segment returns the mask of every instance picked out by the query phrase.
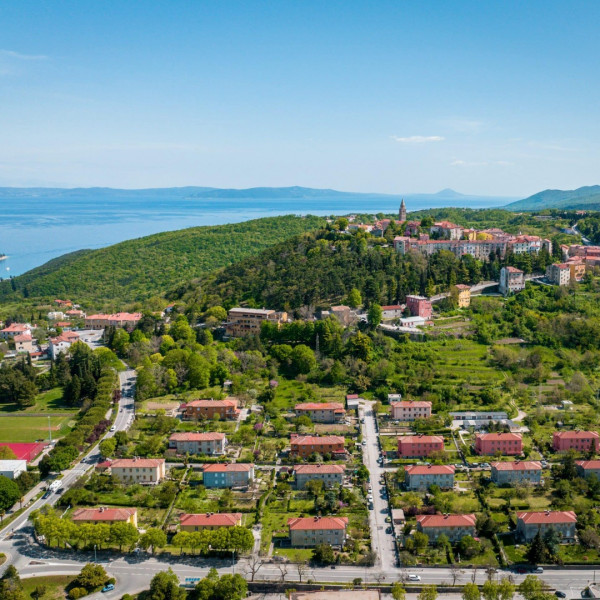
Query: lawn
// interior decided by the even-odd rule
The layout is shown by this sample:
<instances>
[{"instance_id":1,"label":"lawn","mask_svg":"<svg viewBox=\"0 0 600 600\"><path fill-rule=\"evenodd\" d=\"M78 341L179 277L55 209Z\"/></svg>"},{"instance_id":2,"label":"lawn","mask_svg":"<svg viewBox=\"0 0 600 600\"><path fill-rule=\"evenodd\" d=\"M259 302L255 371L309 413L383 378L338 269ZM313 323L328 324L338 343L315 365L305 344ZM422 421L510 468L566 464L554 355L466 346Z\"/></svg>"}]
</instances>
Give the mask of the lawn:
<instances>
[{"instance_id":1,"label":"lawn","mask_svg":"<svg viewBox=\"0 0 600 600\"><path fill-rule=\"evenodd\" d=\"M75 579L75 576L61 575L56 576L38 577L26 578L22 579L22 583L24 590L26 600L37 600L36 594L32 595L38 586L45 586L46 592L39 600L63 600L66 596L65 588Z\"/></svg>"},{"instance_id":2,"label":"lawn","mask_svg":"<svg viewBox=\"0 0 600 600\"><path fill-rule=\"evenodd\" d=\"M0 412L29 414L44 413L75 413L80 409L77 407L72 407L67 405L63 400L63 395L62 388L58 387L41 393L37 395L34 405L23 409L17 405L11 404L0 405Z\"/></svg>"},{"instance_id":3,"label":"lawn","mask_svg":"<svg viewBox=\"0 0 600 600\"><path fill-rule=\"evenodd\" d=\"M6 442L21 443L34 442L37 440L48 440L48 417L26 416L10 416L0 415L0 441ZM66 435L72 426L73 415L66 415L62 417L55 416L49 417L51 426L53 439Z\"/></svg>"}]
</instances>

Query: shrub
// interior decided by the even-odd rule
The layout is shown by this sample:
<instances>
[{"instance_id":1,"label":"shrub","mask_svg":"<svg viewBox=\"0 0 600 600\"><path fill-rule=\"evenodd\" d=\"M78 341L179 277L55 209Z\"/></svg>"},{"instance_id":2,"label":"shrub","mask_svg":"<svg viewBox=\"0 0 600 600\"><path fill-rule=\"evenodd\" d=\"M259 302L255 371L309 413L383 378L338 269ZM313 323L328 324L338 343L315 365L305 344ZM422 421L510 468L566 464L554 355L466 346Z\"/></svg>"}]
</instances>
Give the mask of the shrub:
<instances>
[{"instance_id":1,"label":"shrub","mask_svg":"<svg viewBox=\"0 0 600 600\"><path fill-rule=\"evenodd\" d=\"M71 600L76 600L85 596L89 593L88 592L85 588L79 587L75 587L70 590L68 596Z\"/></svg>"}]
</instances>

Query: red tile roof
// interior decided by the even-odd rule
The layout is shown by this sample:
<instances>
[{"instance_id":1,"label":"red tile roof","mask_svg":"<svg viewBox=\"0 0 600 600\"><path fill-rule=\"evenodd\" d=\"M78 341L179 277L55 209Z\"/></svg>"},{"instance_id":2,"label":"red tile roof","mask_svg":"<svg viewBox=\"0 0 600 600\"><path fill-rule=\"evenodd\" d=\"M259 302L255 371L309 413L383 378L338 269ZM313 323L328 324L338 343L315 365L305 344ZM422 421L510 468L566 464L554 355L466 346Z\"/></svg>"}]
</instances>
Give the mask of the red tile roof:
<instances>
[{"instance_id":1,"label":"red tile roof","mask_svg":"<svg viewBox=\"0 0 600 600\"><path fill-rule=\"evenodd\" d=\"M589 469L596 470L600 470L600 460L581 460L579 461L575 461L576 465L580 466L585 470Z\"/></svg>"},{"instance_id":2,"label":"red tile roof","mask_svg":"<svg viewBox=\"0 0 600 600\"><path fill-rule=\"evenodd\" d=\"M178 432L171 435L169 439L171 441L217 441L225 439L225 434L218 432Z\"/></svg>"},{"instance_id":3,"label":"red tile roof","mask_svg":"<svg viewBox=\"0 0 600 600\"><path fill-rule=\"evenodd\" d=\"M1 331L6 333L21 332L29 331L30 329L27 325L16 323L14 323L10 325L1 330Z\"/></svg>"},{"instance_id":4,"label":"red tile roof","mask_svg":"<svg viewBox=\"0 0 600 600\"><path fill-rule=\"evenodd\" d=\"M415 475L434 475L455 474L455 465L411 465L405 467L406 474Z\"/></svg>"},{"instance_id":5,"label":"red tile roof","mask_svg":"<svg viewBox=\"0 0 600 600\"><path fill-rule=\"evenodd\" d=\"M330 435L332 436L315 436L307 435L305 436L293 434L291 437L291 443L301 445L321 445L334 444L336 445L342 443L343 445L345 441L344 437L340 436Z\"/></svg>"},{"instance_id":6,"label":"red tile roof","mask_svg":"<svg viewBox=\"0 0 600 600\"><path fill-rule=\"evenodd\" d=\"M208 464L203 467L203 472L247 472L251 470L254 466L254 464L248 463L215 463L213 464Z\"/></svg>"},{"instance_id":7,"label":"red tile roof","mask_svg":"<svg viewBox=\"0 0 600 600\"><path fill-rule=\"evenodd\" d=\"M80 508L75 511L72 516L73 521L127 521L138 512L136 508Z\"/></svg>"},{"instance_id":8,"label":"red tile roof","mask_svg":"<svg viewBox=\"0 0 600 600\"><path fill-rule=\"evenodd\" d=\"M476 439L479 439L487 441L498 441L510 439L511 440L522 440L521 434L509 432L502 432L498 433L484 433L476 434Z\"/></svg>"},{"instance_id":9,"label":"red tile roof","mask_svg":"<svg viewBox=\"0 0 600 600\"><path fill-rule=\"evenodd\" d=\"M327 464L305 464L303 465L294 465L294 471L298 474L337 474L341 473L342 475L345 471L345 467L343 465Z\"/></svg>"},{"instance_id":10,"label":"red tile roof","mask_svg":"<svg viewBox=\"0 0 600 600\"><path fill-rule=\"evenodd\" d=\"M418 515L416 518L418 523L420 523L422 528L435 527L474 527L476 523L476 514L452 515L435 514L437 515Z\"/></svg>"},{"instance_id":11,"label":"red tile roof","mask_svg":"<svg viewBox=\"0 0 600 600\"><path fill-rule=\"evenodd\" d=\"M26 334L18 335L14 336L14 341L17 342L23 342L32 341L33 338L32 338L31 334L27 333Z\"/></svg>"},{"instance_id":12,"label":"red tile roof","mask_svg":"<svg viewBox=\"0 0 600 600\"><path fill-rule=\"evenodd\" d=\"M517 518L521 520L526 524L541 524L548 523L552 524L567 523L576 523L577 519L576 514L572 511L541 511L537 512L517 512Z\"/></svg>"},{"instance_id":13,"label":"red tile roof","mask_svg":"<svg viewBox=\"0 0 600 600\"><path fill-rule=\"evenodd\" d=\"M432 404L430 401L410 401L412 400L405 401L401 401L391 402L391 406L394 407L407 408L412 407L431 408Z\"/></svg>"},{"instance_id":14,"label":"red tile roof","mask_svg":"<svg viewBox=\"0 0 600 600\"><path fill-rule=\"evenodd\" d=\"M194 400L186 404L187 407L214 408L212 407L237 407L237 400L233 398L229 398L224 400L200 399Z\"/></svg>"},{"instance_id":15,"label":"red tile roof","mask_svg":"<svg viewBox=\"0 0 600 600\"><path fill-rule=\"evenodd\" d=\"M525 273L521 270L511 266L508 266L504 268L509 272L512 273Z\"/></svg>"},{"instance_id":16,"label":"red tile roof","mask_svg":"<svg viewBox=\"0 0 600 600\"><path fill-rule=\"evenodd\" d=\"M206 513L204 514L182 514L180 517L180 526L216 527L230 527L235 526L242 520L242 513Z\"/></svg>"},{"instance_id":17,"label":"red tile roof","mask_svg":"<svg viewBox=\"0 0 600 600\"><path fill-rule=\"evenodd\" d=\"M295 410L298 411L330 410L334 410L336 412L345 412L345 410L342 403L335 403L332 402L328 403L303 403L295 405Z\"/></svg>"},{"instance_id":18,"label":"red tile roof","mask_svg":"<svg viewBox=\"0 0 600 600\"><path fill-rule=\"evenodd\" d=\"M114 460L111 464L111 468L115 468L146 467L157 467L165 463L165 459L134 458L135 459L118 459Z\"/></svg>"},{"instance_id":19,"label":"red tile roof","mask_svg":"<svg viewBox=\"0 0 600 600\"><path fill-rule=\"evenodd\" d=\"M409 435L407 436L399 436L397 441L404 443L436 443L443 442L443 436L413 435Z\"/></svg>"},{"instance_id":20,"label":"red tile roof","mask_svg":"<svg viewBox=\"0 0 600 600\"><path fill-rule=\"evenodd\" d=\"M503 462L492 462L491 467L499 471L513 471L536 470L542 470L541 462L535 461L517 461L511 462L505 461Z\"/></svg>"},{"instance_id":21,"label":"red tile roof","mask_svg":"<svg viewBox=\"0 0 600 600\"><path fill-rule=\"evenodd\" d=\"M290 530L345 530L348 524L348 517L300 517L288 519L288 525Z\"/></svg>"},{"instance_id":22,"label":"red tile roof","mask_svg":"<svg viewBox=\"0 0 600 600\"><path fill-rule=\"evenodd\" d=\"M599 437L599 433L593 431L574 430L576 431L566 431L554 432L553 436L562 439L578 439L587 438L591 436L595 438Z\"/></svg>"}]
</instances>

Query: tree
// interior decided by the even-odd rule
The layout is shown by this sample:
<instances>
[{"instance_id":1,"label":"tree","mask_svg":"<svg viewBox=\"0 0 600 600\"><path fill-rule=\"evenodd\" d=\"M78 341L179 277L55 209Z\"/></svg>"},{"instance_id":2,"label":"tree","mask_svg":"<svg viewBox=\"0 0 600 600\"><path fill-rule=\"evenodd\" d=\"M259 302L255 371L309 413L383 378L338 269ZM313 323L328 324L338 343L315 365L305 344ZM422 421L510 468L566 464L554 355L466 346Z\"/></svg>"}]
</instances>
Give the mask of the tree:
<instances>
[{"instance_id":1,"label":"tree","mask_svg":"<svg viewBox=\"0 0 600 600\"><path fill-rule=\"evenodd\" d=\"M369 325L373 328L378 327L381 322L382 318L382 310L380 305L376 303L372 303L368 310L367 317Z\"/></svg>"},{"instance_id":2,"label":"tree","mask_svg":"<svg viewBox=\"0 0 600 600\"><path fill-rule=\"evenodd\" d=\"M185 600L187 596L186 590L180 587L177 575L169 568L167 571L159 572L152 578L148 596L148 600Z\"/></svg>"},{"instance_id":3,"label":"tree","mask_svg":"<svg viewBox=\"0 0 600 600\"><path fill-rule=\"evenodd\" d=\"M152 554L158 548L164 548L167 542L167 538L165 533L161 529L155 528L150 528L141 536L139 541L139 545L144 549L152 548Z\"/></svg>"},{"instance_id":4,"label":"tree","mask_svg":"<svg viewBox=\"0 0 600 600\"><path fill-rule=\"evenodd\" d=\"M478 585L474 583L469 582L464 585L463 589L462 598L464 600L480 600L481 596L480 591Z\"/></svg>"},{"instance_id":5,"label":"tree","mask_svg":"<svg viewBox=\"0 0 600 600\"><path fill-rule=\"evenodd\" d=\"M537 596L543 592L543 585L541 580L537 577L533 575L527 575L521 584L519 584L518 589L522 596L527 600L534 600Z\"/></svg>"},{"instance_id":6,"label":"tree","mask_svg":"<svg viewBox=\"0 0 600 600\"><path fill-rule=\"evenodd\" d=\"M498 584L498 596L499 600L512 600L516 589L516 586L510 581L508 577L503 577Z\"/></svg>"},{"instance_id":7,"label":"tree","mask_svg":"<svg viewBox=\"0 0 600 600\"><path fill-rule=\"evenodd\" d=\"M498 600L499 593L498 584L488 579L483 585L481 589L482 595L485 600Z\"/></svg>"},{"instance_id":8,"label":"tree","mask_svg":"<svg viewBox=\"0 0 600 600\"><path fill-rule=\"evenodd\" d=\"M0 460L13 460L17 459L15 454L10 447L6 446L0 446Z\"/></svg>"},{"instance_id":9,"label":"tree","mask_svg":"<svg viewBox=\"0 0 600 600\"><path fill-rule=\"evenodd\" d=\"M260 557L257 553L253 553L248 559L246 566L246 571L250 577L250 581L253 582L256 575L260 569L265 563L264 559Z\"/></svg>"},{"instance_id":10,"label":"tree","mask_svg":"<svg viewBox=\"0 0 600 600\"><path fill-rule=\"evenodd\" d=\"M438 595L437 588L435 585L424 585L421 591L418 596L418 600L436 600Z\"/></svg>"},{"instance_id":11,"label":"tree","mask_svg":"<svg viewBox=\"0 0 600 600\"><path fill-rule=\"evenodd\" d=\"M391 591L392 596L394 600L405 600L406 592L404 588L400 582L397 581L392 584ZM470 598L466 600L471 600Z\"/></svg>"},{"instance_id":12,"label":"tree","mask_svg":"<svg viewBox=\"0 0 600 600\"><path fill-rule=\"evenodd\" d=\"M3 600L25 600L25 595L19 575L16 569L13 565L10 565L5 572L0 580L0 598Z\"/></svg>"},{"instance_id":13,"label":"tree","mask_svg":"<svg viewBox=\"0 0 600 600\"><path fill-rule=\"evenodd\" d=\"M117 353L117 355L122 357L125 356L129 348L130 341L130 337L126 330L120 328L115 330L110 343L111 348Z\"/></svg>"},{"instance_id":14,"label":"tree","mask_svg":"<svg viewBox=\"0 0 600 600\"><path fill-rule=\"evenodd\" d=\"M83 568L73 583L78 587L82 587L88 590L92 590L105 584L109 577L102 565L90 563L88 563Z\"/></svg>"},{"instance_id":15,"label":"tree","mask_svg":"<svg viewBox=\"0 0 600 600\"><path fill-rule=\"evenodd\" d=\"M415 553L418 554L424 551L427 547L429 543L429 539L427 535L418 531L413 534L412 538L414 543Z\"/></svg>"},{"instance_id":16,"label":"tree","mask_svg":"<svg viewBox=\"0 0 600 600\"><path fill-rule=\"evenodd\" d=\"M109 458L113 456L116 449L117 444L117 440L113 437L103 440L99 445L100 452L103 458Z\"/></svg>"},{"instance_id":17,"label":"tree","mask_svg":"<svg viewBox=\"0 0 600 600\"><path fill-rule=\"evenodd\" d=\"M292 368L296 373L303 374L307 374L317 367L317 363L315 355L312 349L302 343L293 348L290 358Z\"/></svg>"},{"instance_id":18,"label":"tree","mask_svg":"<svg viewBox=\"0 0 600 600\"><path fill-rule=\"evenodd\" d=\"M318 563L325 564L330 564L334 563L336 558L335 553L333 548L330 544L322 543L314 547L312 556L314 561Z\"/></svg>"},{"instance_id":19,"label":"tree","mask_svg":"<svg viewBox=\"0 0 600 600\"><path fill-rule=\"evenodd\" d=\"M362 297L360 291L356 288L352 288L348 294L346 301L348 305L352 308L356 308L362 305Z\"/></svg>"},{"instance_id":20,"label":"tree","mask_svg":"<svg viewBox=\"0 0 600 600\"><path fill-rule=\"evenodd\" d=\"M535 536L529 545L527 552L527 558L530 563L534 564L538 564L544 562L547 552L546 546L539 529Z\"/></svg>"},{"instance_id":21,"label":"tree","mask_svg":"<svg viewBox=\"0 0 600 600\"><path fill-rule=\"evenodd\" d=\"M137 541L139 537L139 533L136 527L130 523L118 522L110 525L109 542L119 545L119 551L122 550L123 545L133 546Z\"/></svg>"},{"instance_id":22,"label":"tree","mask_svg":"<svg viewBox=\"0 0 600 600\"><path fill-rule=\"evenodd\" d=\"M21 497L21 492L17 483L14 481L4 476L0 475L0 509L6 510L13 506Z\"/></svg>"},{"instance_id":23,"label":"tree","mask_svg":"<svg viewBox=\"0 0 600 600\"><path fill-rule=\"evenodd\" d=\"M465 536L458 542L457 548L461 556L465 558L471 558L479 554L482 548L481 543L476 540L471 536Z\"/></svg>"}]
</instances>

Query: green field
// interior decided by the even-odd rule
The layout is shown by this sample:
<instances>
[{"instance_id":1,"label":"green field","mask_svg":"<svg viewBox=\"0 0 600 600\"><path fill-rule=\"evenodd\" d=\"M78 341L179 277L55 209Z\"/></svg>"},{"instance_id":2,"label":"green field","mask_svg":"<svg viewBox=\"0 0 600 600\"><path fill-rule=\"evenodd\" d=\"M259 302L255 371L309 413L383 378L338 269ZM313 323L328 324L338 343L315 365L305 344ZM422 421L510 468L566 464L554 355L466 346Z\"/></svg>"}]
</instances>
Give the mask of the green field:
<instances>
[{"instance_id":1,"label":"green field","mask_svg":"<svg viewBox=\"0 0 600 600\"><path fill-rule=\"evenodd\" d=\"M38 586L44 586L46 590L43 596L41 596L41 600L61 600L67 597L65 589L75 578L75 576L63 575L57 576L35 577L22 579L22 583L26 600L34 600L38 597L34 593Z\"/></svg>"},{"instance_id":2,"label":"green field","mask_svg":"<svg viewBox=\"0 0 600 600\"><path fill-rule=\"evenodd\" d=\"M76 413L80 408L66 405L62 397L63 395L62 388L57 387L41 393L37 395L34 405L24 408L11 404L0 405L0 412L32 414L41 413Z\"/></svg>"},{"instance_id":3,"label":"green field","mask_svg":"<svg viewBox=\"0 0 600 600\"><path fill-rule=\"evenodd\" d=\"M39 440L48 440L48 417L10 416L0 415L0 441L5 442L21 443L32 442ZM72 418L69 414L62 417L54 416L50 417L50 421L53 439L64 436L70 430L69 423Z\"/></svg>"}]
</instances>

